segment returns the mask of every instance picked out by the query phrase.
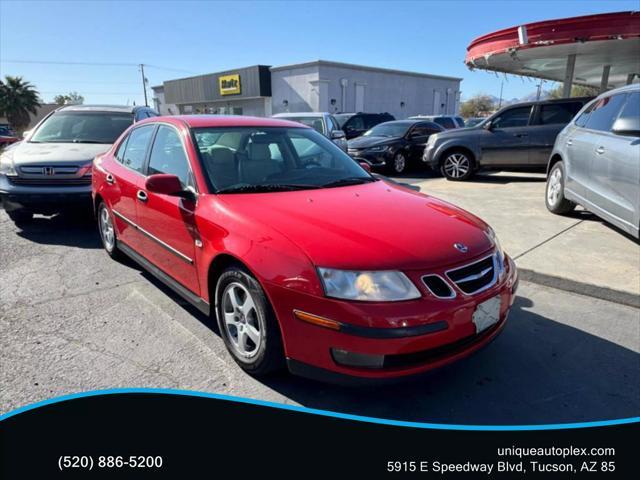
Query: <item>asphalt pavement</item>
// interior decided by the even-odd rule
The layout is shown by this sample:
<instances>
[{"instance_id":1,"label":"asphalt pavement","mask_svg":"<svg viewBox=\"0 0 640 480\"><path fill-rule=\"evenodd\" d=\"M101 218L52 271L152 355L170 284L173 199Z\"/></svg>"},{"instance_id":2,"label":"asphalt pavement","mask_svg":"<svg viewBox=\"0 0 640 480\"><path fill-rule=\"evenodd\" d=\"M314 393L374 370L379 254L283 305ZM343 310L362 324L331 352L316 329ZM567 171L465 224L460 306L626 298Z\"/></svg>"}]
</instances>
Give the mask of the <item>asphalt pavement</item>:
<instances>
[{"instance_id":1,"label":"asphalt pavement","mask_svg":"<svg viewBox=\"0 0 640 480\"><path fill-rule=\"evenodd\" d=\"M212 321L189 306L132 263L115 263L102 250L97 232L91 221L61 216L50 218L38 217L32 226L19 230L0 209L0 414L43 399L83 391L121 387L155 387L206 391L370 416L427 422L473 424L529 424L586 421L637 416L640 411L640 309L523 281L504 333L478 354L441 370L394 385L372 388L353 388L334 386L294 377L285 373L259 380L246 375L230 359Z\"/></svg>"}]
</instances>

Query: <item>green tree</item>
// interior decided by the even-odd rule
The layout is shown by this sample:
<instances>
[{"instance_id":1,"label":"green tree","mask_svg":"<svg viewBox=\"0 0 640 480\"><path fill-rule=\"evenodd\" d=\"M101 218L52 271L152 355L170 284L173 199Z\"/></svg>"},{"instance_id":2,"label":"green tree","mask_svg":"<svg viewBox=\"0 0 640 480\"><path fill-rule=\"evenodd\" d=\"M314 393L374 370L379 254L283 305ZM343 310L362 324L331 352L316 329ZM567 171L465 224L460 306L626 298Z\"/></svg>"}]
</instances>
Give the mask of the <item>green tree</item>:
<instances>
[{"instance_id":1,"label":"green tree","mask_svg":"<svg viewBox=\"0 0 640 480\"><path fill-rule=\"evenodd\" d=\"M84 103L84 97L77 92L73 91L65 95L56 95L53 102L59 105L71 104L75 104L75 105Z\"/></svg>"},{"instance_id":2,"label":"green tree","mask_svg":"<svg viewBox=\"0 0 640 480\"><path fill-rule=\"evenodd\" d=\"M494 101L489 95L483 94L478 94L461 103L460 108L460 114L466 118L484 116L494 111L496 107Z\"/></svg>"},{"instance_id":3,"label":"green tree","mask_svg":"<svg viewBox=\"0 0 640 480\"><path fill-rule=\"evenodd\" d=\"M573 85L571 91L571 97L593 96L597 96L599 93L599 89L595 87L578 85ZM563 85L561 82L559 85L552 89L549 93L549 98L563 98Z\"/></svg>"},{"instance_id":4,"label":"green tree","mask_svg":"<svg viewBox=\"0 0 640 480\"><path fill-rule=\"evenodd\" d=\"M6 76L4 81L0 80L0 113L6 117L9 123L20 136L30 123L30 114L35 115L39 106L41 105L38 92L31 83L24 81L22 77Z\"/></svg>"}]
</instances>

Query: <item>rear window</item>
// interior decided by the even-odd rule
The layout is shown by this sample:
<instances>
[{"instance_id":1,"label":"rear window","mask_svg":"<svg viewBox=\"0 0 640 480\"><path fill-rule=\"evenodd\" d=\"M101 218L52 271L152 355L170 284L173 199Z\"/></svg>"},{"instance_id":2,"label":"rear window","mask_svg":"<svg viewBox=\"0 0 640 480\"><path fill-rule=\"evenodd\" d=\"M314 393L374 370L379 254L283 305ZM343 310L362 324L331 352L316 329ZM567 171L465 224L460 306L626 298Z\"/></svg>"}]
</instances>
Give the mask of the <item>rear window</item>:
<instances>
[{"instance_id":1,"label":"rear window","mask_svg":"<svg viewBox=\"0 0 640 480\"><path fill-rule=\"evenodd\" d=\"M52 114L37 130L29 142L42 143L87 143L112 144L133 122L133 115L129 113L91 112L62 112Z\"/></svg>"},{"instance_id":2,"label":"rear window","mask_svg":"<svg viewBox=\"0 0 640 480\"><path fill-rule=\"evenodd\" d=\"M570 102L566 103L544 104L540 106L539 124L543 125L560 124L568 124L577 112L581 109L583 104L579 102Z\"/></svg>"},{"instance_id":3,"label":"rear window","mask_svg":"<svg viewBox=\"0 0 640 480\"><path fill-rule=\"evenodd\" d=\"M452 119L448 117L438 117L434 119L435 123L439 124L440 125L446 129L451 129L456 128L456 125Z\"/></svg>"},{"instance_id":4,"label":"rear window","mask_svg":"<svg viewBox=\"0 0 640 480\"><path fill-rule=\"evenodd\" d=\"M586 128L602 131L609 131L620 110L626 99L626 94L618 94L602 98L597 101L592 110L587 121Z\"/></svg>"}]
</instances>

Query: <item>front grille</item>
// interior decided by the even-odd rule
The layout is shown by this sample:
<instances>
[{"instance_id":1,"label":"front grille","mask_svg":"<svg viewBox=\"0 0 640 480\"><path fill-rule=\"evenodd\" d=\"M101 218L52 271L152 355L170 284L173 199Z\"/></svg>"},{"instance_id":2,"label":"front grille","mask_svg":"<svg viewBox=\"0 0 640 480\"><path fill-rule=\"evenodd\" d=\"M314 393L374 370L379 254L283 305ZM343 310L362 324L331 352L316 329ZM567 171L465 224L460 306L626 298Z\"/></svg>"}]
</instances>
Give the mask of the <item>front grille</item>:
<instances>
[{"instance_id":1,"label":"front grille","mask_svg":"<svg viewBox=\"0 0 640 480\"><path fill-rule=\"evenodd\" d=\"M28 175L41 175L45 176L62 175L73 175L78 171L79 167L77 166L63 166L41 165L37 165L33 166L23 166L19 167L21 173Z\"/></svg>"},{"instance_id":2,"label":"front grille","mask_svg":"<svg viewBox=\"0 0 640 480\"><path fill-rule=\"evenodd\" d=\"M85 177L67 178L57 178L53 177L37 178L13 177L8 177L10 182L15 185L28 186L45 186L49 187L75 185L90 185L92 181L91 176L83 176Z\"/></svg>"},{"instance_id":3,"label":"front grille","mask_svg":"<svg viewBox=\"0 0 640 480\"><path fill-rule=\"evenodd\" d=\"M469 295L477 293L490 287L495 283L497 279L495 261L495 256L492 255L483 259L466 266L448 271L445 275L463 292Z\"/></svg>"},{"instance_id":4,"label":"front grille","mask_svg":"<svg viewBox=\"0 0 640 480\"><path fill-rule=\"evenodd\" d=\"M422 277L422 280L425 285L433 295L439 298L454 298L456 295L454 291L444 279L437 275L426 275Z\"/></svg>"}]
</instances>

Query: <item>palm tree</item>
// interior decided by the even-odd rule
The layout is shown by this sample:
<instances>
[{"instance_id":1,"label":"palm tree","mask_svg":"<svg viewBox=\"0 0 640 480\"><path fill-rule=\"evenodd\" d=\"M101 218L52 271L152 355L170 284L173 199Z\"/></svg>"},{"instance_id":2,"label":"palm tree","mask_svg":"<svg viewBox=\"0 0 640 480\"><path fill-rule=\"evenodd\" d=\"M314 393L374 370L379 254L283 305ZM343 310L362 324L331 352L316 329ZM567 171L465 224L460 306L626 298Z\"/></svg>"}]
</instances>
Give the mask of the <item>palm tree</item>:
<instances>
[{"instance_id":1,"label":"palm tree","mask_svg":"<svg viewBox=\"0 0 640 480\"><path fill-rule=\"evenodd\" d=\"M5 116L12 127L21 135L30 123L30 114L36 115L37 111L37 107L41 105L38 92L31 83L24 81L22 77L18 77L6 76L4 82L0 79L0 112Z\"/></svg>"}]
</instances>

